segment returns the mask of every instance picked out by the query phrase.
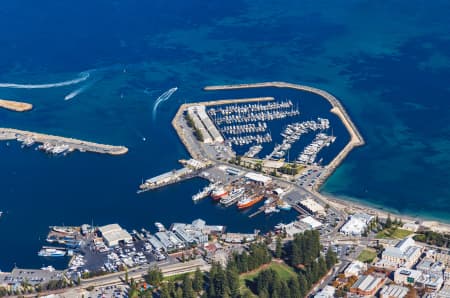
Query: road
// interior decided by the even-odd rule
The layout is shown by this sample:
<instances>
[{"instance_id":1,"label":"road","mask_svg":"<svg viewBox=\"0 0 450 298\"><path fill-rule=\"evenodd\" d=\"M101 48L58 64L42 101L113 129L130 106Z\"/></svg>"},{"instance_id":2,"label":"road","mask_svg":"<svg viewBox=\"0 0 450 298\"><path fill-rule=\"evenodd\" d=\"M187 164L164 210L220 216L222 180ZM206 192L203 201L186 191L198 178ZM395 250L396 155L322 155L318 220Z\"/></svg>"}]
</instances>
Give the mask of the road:
<instances>
[{"instance_id":1,"label":"road","mask_svg":"<svg viewBox=\"0 0 450 298\"><path fill-rule=\"evenodd\" d=\"M192 272L199 268L203 270L207 270L210 266L202 259L197 259L186 262L174 264L169 264L157 265L161 270L165 276L175 275L188 272ZM103 276L93 278L86 280L82 280L81 287L86 288L92 286L102 286L123 283L125 276L125 272L117 272L119 273L114 273ZM131 269L128 273L129 279L141 280L151 267L151 265L144 265L146 266L141 266Z\"/></svg>"}]
</instances>

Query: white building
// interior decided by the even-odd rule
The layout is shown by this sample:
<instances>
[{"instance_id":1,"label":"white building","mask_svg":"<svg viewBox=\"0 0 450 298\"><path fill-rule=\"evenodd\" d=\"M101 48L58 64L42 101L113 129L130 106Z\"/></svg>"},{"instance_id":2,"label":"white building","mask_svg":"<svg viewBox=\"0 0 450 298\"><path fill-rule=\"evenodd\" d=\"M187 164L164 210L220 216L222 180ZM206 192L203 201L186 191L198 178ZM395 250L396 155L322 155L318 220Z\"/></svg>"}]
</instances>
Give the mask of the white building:
<instances>
[{"instance_id":1,"label":"white building","mask_svg":"<svg viewBox=\"0 0 450 298\"><path fill-rule=\"evenodd\" d=\"M213 143L223 143L224 140L220 133L207 114L206 115L205 106L201 105L195 105L197 106L192 106L187 109L187 113L194 123L195 127L200 131L203 137L203 142L208 144Z\"/></svg>"},{"instance_id":2,"label":"white building","mask_svg":"<svg viewBox=\"0 0 450 298\"><path fill-rule=\"evenodd\" d=\"M359 276L359 275L367 270L367 264L357 260L354 261L348 265L344 272L345 277L347 278L351 276Z\"/></svg>"},{"instance_id":3,"label":"white building","mask_svg":"<svg viewBox=\"0 0 450 298\"><path fill-rule=\"evenodd\" d=\"M117 246L121 241L126 242L130 242L132 241L132 237L127 231L123 229L117 224L109 224L111 225L106 225L99 228L100 233L101 232L103 239L105 243L108 247Z\"/></svg>"},{"instance_id":4,"label":"white building","mask_svg":"<svg viewBox=\"0 0 450 298\"><path fill-rule=\"evenodd\" d=\"M416 284L417 286L429 289L435 291L439 290L442 286L444 282L443 276L442 272L438 273L422 273L422 275L416 280Z\"/></svg>"},{"instance_id":5,"label":"white building","mask_svg":"<svg viewBox=\"0 0 450 298\"><path fill-rule=\"evenodd\" d=\"M442 275L445 268L445 266L440 262L434 262L434 260L429 258L424 258L420 263L416 265L416 269L421 271L426 274L440 274Z\"/></svg>"},{"instance_id":6,"label":"white building","mask_svg":"<svg viewBox=\"0 0 450 298\"><path fill-rule=\"evenodd\" d=\"M310 229L316 229L321 227L322 225L323 224L319 221L310 216L308 216L299 220L307 224L312 228Z\"/></svg>"},{"instance_id":7,"label":"white building","mask_svg":"<svg viewBox=\"0 0 450 298\"><path fill-rule=\"evenodd\" d=\"M249 180L263 185L267 185L271 183L272 182L272 178L258 173L257 173L250 172L245 175L245 178Z\"/></svg>"},{"instance_id":8,"label":"white building","mask_svg":"<svg viewBox=\"0 0 450 298\"><path fill-rule=\"evenodd\" d=\"M364 232L367 229L368 225L373 218L373 216L363 213L358 213L351 215L349 219L343 226L340 230L341 233L348 236L361 236Z\"/></svg>"},{"instance_id":9,"label":"white building","mask_svg":"<svg viewBox=\"0 0 450 298\"><path fill-rule=\"evenodd\" d=\"M382 255L382 259L376 264L380 267L389 268L393 269L402 267L411 268L418 260L421 254L421 247L415 246L415 242L411 237L401 240L395 247L388 247L383 251Z\"/></svg>"},{"instance_id":10,"label":"white building","mask_svg":"<svg viewBox=\"0 0 450 298\"><path fill-rule=\"evenodd\" d=\"M422 273L421 271L420 271L402 267L397 269L394 273L394 282L398 284L405 285L414 285L419 278L421 277Z\"/></svg>"},{"instance_id":11,"label":"white building","mask_svg":"<svg viewBox=\"0 0 450 298\"><path fill-rule=\"evenodd\" d=\"M412 222L408 222L410 223L405 223L402 227L403 229L414 232L417 232L419 228L419 225Z\"/></svg>"}]
</instances>

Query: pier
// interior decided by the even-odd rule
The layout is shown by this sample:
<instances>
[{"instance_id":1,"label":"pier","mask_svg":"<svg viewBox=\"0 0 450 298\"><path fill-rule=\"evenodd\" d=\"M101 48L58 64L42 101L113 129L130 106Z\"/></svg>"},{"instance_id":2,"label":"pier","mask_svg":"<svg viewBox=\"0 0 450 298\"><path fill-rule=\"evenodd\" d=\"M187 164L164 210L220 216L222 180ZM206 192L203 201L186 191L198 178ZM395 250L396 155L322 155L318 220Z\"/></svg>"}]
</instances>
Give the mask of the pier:
<instances>
[{"instance_id":1,"label":"pier","mask_svg":"<svg viewBox=\"0 0 450 298\"><path fill-rule=\"evenodd\" d=\"M365 142L362 136L350 118L345 109L336 97L325 91L320 89L308 86L282 82L265 82L263 83L241 84L230 85L210 86L203 87L205 91L215 91L232 90L269 87L284 88L289 88L314 93L326 99L332 106L331 112L338 116L340 118L350 135L350 140L347 144L331 162L327 165L326 169L320 178L314 186L315 190L318 190L325 180L329 177L345 158L353 148L364 145Z\"/></svg>"},{"instance_id":2,"label":"pier","mask_svg":"<svg viewBox=\"0 0 450 298\"><path fill-rule=\"evenodd\" d=\"M32 142L40 143L44 144L49 144L49 146L66 146L70 152L71 151L77 150L81 152L91 152L114 155L120 155L124 154L128 152L128 148L123 146L117 146L101 144L80 140L76 139L57 136L39 133L20 130L8 128L0 128L0 140L32 140Z\"/></svg>"},{"instance_id":3,"label":"pier","mask_svg":"<svg viewBox=\"0 0 450 298\"><path fill-rule=\"evenodd\" d=\"M28 103L15 101L0 99L0 108L2 108L10 110L17 112L23 112L31 110L33 107L33 105Z\"/></svg>"}]
</instances>

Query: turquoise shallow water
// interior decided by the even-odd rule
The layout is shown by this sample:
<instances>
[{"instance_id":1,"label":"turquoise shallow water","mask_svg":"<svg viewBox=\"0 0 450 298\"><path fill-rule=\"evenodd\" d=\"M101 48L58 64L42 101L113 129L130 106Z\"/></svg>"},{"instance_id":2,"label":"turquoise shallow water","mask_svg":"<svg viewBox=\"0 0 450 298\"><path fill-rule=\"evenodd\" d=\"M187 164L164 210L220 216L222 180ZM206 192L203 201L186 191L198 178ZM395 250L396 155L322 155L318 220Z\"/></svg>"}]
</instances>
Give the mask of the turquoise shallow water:
<instances>
[{"instance_id":1,"label":"turquoise shallow water","mask_svg":"<svg viewBox=\"0 0 450 298\"><path fill-rule=\"evenodd\" d=\"M131 152L122 158L77 153L65 158L50 158L38 152L0 144L0 209L7 213L0 221L2 244L0 248L0 268L5 270L14 265L37 267L43 263L36 255L48 226L54 224L79 224L93 221L99 224L118 222L130 229L148 227L156 220L168 223L176 220L187 221L201 216L212 223L225 224L232 229L268 227L282 218L248 220L234 210L223 210L204 202L194 206L188 198L202 186L203 181L193 181L137 197L134 192L141 179L177 167L177 160L187 155L170 126L170 120L181 102L226 96L222 94L206 94L200 90L204 85L278 80L311 85L330 91L341 100L366 140L366 146L355 150L324 186L323 192L384 207L395 212L430 217L448 221L450 217L450 187L448 180L450 169L450 113L448 79L450 75L450 25L448 18L449 4L445 1L418 1L383 3L368 1L350 1L336 3L329 1L282 1L275 4L250 0L229 2L175 1L169 6L163 1L140 3L132 1L99 1L74 5L43 0L39 7L26 5L26 1L5 1L0 11L0 55L0 82L29 83L58 82L77 78L80 72L91 70L92 85L70 101L63 101L64 97L85 84L48 89L0 89L0 98L21 99L34 104L35 110L22 114L0 110L0 126L39 131L128 146ZM160 105L156 119L151 119L152 104L160 94L176 85L179 89L170 99Z\"/></svg>"}]
</instances>

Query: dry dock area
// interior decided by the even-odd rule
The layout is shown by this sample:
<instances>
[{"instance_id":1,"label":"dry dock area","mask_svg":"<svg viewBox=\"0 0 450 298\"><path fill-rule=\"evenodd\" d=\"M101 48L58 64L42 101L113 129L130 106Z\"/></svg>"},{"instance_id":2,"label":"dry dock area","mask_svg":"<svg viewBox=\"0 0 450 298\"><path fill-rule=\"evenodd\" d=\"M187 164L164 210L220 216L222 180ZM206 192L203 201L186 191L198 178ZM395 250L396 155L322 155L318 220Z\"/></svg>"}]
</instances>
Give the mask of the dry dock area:
<instances>
[{"instance_id":1,"label":"dry dock area","mask_svg":"<svg viewBox=\"0 0 450 298\"><path fill-rule=\"evenodd\" d=\"M2 108L18 112L23 112L31 110L33 107L33 105L28 103L15 101L0 99L0 108Z\"/></svg>"},{"instance_id":2,"label":"dry dock area","mask_svg":"<svg viewBox=\"0 0 450 298\"><path fill-rule=\"evenodd\" d=\"M128 152L128 148L123 146L115 146L95 143L76 139L63 137L32 132L8 128L0 128L0 140L30 140L37 143L48 144L52 146L68 146L68 149L71 151L77 150L81 152L91 152L114 155L120 155L124 154Z\"/></svg>"}]
</instances>

